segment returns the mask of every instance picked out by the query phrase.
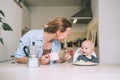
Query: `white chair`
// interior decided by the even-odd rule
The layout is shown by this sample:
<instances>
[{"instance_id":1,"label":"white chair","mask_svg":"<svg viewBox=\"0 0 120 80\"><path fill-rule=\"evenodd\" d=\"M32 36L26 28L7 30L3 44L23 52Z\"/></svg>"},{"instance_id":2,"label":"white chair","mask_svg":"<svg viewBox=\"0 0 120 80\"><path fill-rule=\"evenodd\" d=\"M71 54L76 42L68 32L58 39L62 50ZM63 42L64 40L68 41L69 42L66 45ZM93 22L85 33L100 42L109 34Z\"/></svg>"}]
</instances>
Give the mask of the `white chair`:
<instances>
[{"instance_id":1,"label":"white chair","mask_svg":"<svg viewBox=\"0 0 120 80\"><path fill-rule=\"evenodd\" d=\"M73 56L73 62L77 61L77 57L82 54L80 52L81 48L78 48L75 52ZM97 57L95 52L93 52L92 55L96 57Z\"/></svg>"}]
</instances>

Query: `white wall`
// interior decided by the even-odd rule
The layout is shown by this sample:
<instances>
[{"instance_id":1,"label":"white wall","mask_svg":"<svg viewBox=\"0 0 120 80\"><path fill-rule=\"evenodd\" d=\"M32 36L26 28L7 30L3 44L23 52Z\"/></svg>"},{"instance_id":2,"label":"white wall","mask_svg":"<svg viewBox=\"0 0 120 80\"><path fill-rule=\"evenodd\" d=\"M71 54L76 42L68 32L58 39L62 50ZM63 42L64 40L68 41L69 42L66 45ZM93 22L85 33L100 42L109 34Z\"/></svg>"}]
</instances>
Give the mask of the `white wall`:
<instances>
[{"instance_id":1,"label":"white wall","mask_svg":"<svg viewBox=\"0 0 120 80\"><path fill-rule=\"evenodd\" d=\"M88 24L88 28L93 27L94 24L98 23L98 0L91 0L91 6L93 17L92 21Z\"/></svg>"},{"instance_id":2,"label":"white wall","mask_svg":"<svg viewBox=\"0 0 120 80\"><path fill-rule=\"evenodd\" d=\"M69 19L71 18L71 16L78 12L80 9L80 7L30 7L29 10L30 8L31 18L31 29L39 29L43 27L43 23L44 24L48 23L49 20L57 16L60 16L65 17ZM74 24L73 27L73 32L85 32L86 30L86 25L76 24Z\"/></svg>"},{"instance_id":3,"label":"white wall","mask_svg":"<svg viewBox=\"0 0 120 80\"><path fill-rule=\"evenodd\" d=\"M6 22L11 26L12 26L13 31L2 31L2 36L4 40L4 44L3 46L0 42L0 60L4 60L9 58L11 54L15 51L18 44L19 39L21 36L22 21L22 9L19 7L17 5L13 0L0 0L0 10L2 10L5 14L5 22Z\"/></svg>"},{"instance_id":4,"label":"white wall","mask_svg":"<svg viewBox=\"0 0 120 80\"><path fill-rule=\"evenodd\" d=\"M23 4L21 2L22 8L22 29L26 29L24 28L26 27L30 29L31 25L31 20L30 16L31 16L29 11L27 7Z\"/></svg>"},{"instance_id":5,"label":"white wall","mask_svg":"<svg viewBox=\"0 0 120 80\"><path fill-rule=\"evenodd\" d=\"M120 0L99 0L99 8L98 6L99 10L98 8L99 12L99 41L100 57L100 62L103 63L120 63L120 35L119 37L120 31Z\"/></svg>"},{"instance_id":6,"label":"white wall","mask_svg":"<svg viewBox=\"0 0 120 80\"><path fill-rule=\"evenodd\" d=\"M99 21L98 20L98 0L91 0L91 7L93 15L93 22Z\"/></svg>"},{"instance_id":7,"label":"white wall","mask_svg":"<svg viewBox=\"0 0 120 80\"><path fill-rule=\"evenodd\" d=\"M99 43L98 45L99 39L98 38L98 34L95 33L98 32L98 22L99 24L98 19L98 0L91 0L91 6L93 17L93 19L91 21L87 26L87 39L91 39L94 41L95 44L96 38L96 34L97 36L97 47L95 47L95 51L98 58L99 60L99 53L100 55L99 50ZM91 38L91 37L92 37L93 38Z\"/></svg>"}]
</instances>

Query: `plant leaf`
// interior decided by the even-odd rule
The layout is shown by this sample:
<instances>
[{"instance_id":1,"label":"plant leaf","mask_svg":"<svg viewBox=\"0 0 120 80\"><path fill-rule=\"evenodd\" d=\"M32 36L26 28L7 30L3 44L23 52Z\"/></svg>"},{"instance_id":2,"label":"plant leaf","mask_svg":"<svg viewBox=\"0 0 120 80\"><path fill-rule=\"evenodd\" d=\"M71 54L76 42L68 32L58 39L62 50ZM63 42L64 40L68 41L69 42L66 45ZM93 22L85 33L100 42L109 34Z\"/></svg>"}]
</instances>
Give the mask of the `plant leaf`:
<instances>
[{"instance_id":1,"label":"plant leaf","mask_svg":"<svg viewBox=\"0 0 120 80\"><path fill-rule=\"evenodd\" d=\"M0 19L1 24L2 22L1 17Z\"/></svg>"},{"instance_id":2,"label":"plant leaf","mask_svg":"<svg viewBox=\"0 0 120 80\"><path fill-rule=\"evenodd\" d=\"M1 13L3 17L4 16L5 18L5 15L1 9L0 11L0 15Z\"/></svg>"},{"instance_id":3,"label":"plant leaf","mask_svg":"<svg viewBox=\"0 0 120 80\"><path fill-rule=\"evenodd\" d=\"M2 38L0 38L0 42L4 45L4 43Z\"/></svg>"},{"instance_id":4,"label":"plant leaf","mask_svg":"<svg viewBox=\"0 0 120 80\"><path fill-rule=\"evenodd\" d=\"M6 23L3 23L2 27L4 30L13 31L10 25Z\"/></svg>"}]
</instances>

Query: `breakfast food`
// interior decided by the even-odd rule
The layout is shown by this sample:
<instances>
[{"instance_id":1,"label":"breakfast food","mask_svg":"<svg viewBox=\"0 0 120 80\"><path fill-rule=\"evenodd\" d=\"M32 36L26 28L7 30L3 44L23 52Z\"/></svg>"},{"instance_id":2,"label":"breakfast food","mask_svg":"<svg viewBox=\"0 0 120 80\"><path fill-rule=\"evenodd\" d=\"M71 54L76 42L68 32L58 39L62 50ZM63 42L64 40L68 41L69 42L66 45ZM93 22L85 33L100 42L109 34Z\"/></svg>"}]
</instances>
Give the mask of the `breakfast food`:
<instances>
[{"instance_id":1,"label":"breakfast food","mask_svg":"<svg viewBox=\"0 0 120 80\"><path fill-rule=\"evenodd\" d=\"M93 65L97 65L99 63L90 62L86 62L82 60L74 62L71 64L76 65L82 65L80 66L84 65L82 66L87 65L85 66Z\"/></svg>"}]
</instances>

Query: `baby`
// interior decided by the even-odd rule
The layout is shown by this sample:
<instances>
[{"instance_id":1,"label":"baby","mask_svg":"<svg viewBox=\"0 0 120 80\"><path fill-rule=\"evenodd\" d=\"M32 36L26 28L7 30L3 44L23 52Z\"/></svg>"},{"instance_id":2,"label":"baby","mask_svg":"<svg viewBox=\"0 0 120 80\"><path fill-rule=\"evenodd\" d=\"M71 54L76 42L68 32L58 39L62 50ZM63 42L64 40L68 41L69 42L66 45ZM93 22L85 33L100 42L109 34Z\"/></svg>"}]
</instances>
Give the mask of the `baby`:
<instances>
[{"instance_id":1,"label":"baby","mask_svg":"<svg viewBox=\"0 0 120 80\"><path fill-rule=\"evenodd\" d=\"M94 51L94 45L93 41L89 40L86 40L82 42L81 49L81 56L80 54L77 58L77 61L81 61L90 62L98 63L98 59L94 56L92 54Z\"/></svg>"}]
</instances>

